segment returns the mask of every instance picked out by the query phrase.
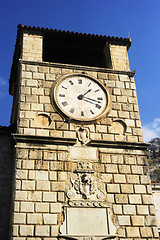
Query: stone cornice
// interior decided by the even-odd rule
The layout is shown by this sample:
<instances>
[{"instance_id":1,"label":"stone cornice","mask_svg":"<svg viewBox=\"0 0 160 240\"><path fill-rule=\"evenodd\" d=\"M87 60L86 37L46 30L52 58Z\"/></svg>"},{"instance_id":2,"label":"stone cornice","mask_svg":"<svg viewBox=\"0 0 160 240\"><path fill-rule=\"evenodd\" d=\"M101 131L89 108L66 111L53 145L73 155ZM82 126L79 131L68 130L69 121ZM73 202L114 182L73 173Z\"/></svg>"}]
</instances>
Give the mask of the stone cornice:
<instances>
[{"instance_id":1,"label":"stone cornice","mask_svg":"<svg viewBox=\"0 0 160 240\"><path fill-rule=\"evenodd\" d=\"M96 140L91 140L89 144L90 146L99 147L109 148L112 147L110 148L126 149L145 150L148 148L149 144L143 143L128 142L112 141Z\"/></svg>"},{"instance_id":2,"label":"stone cornice","mask_svg":"<svg viewBox=\"0 0 160 240\"><path fill-rule=\"evenodd\" d=\"M56 63L44 62L32 61L28 61L20 59L19 58L19 62L22 64L36 65L37 67L37 65L42 66L55 67L60 68L64 68L78 70L87 71L91 71L107 73L120 74L127 75L131 77L133 77L135 75L135 71L125 71L117 70L106 68L93 67L77 65L68 64Z\"/></svg>"},{"instance_id":3,"label":"stone cornice","mask_svg":"<svg viewBox=\"0 0 160 240\"><path fill-rule=\"evenodd\" d=\"M28 135L16 134L12 134L13 138L14 141L17 142L35 143L38 144L48 144L55 145L57 144L62 145L60 144L67 145L74 145L76 142L76 138L69 138L53 137L48 137L40 136Z\"/></svg>"}]
</instances>

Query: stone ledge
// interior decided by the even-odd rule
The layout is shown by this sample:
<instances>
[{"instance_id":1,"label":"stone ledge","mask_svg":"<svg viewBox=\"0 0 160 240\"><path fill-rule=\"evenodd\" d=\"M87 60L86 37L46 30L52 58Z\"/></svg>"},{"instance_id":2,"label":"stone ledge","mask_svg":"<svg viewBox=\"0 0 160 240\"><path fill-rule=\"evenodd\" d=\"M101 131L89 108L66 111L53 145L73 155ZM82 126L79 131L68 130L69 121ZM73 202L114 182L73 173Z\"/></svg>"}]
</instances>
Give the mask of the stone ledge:
<instances>
[{"instance_id":1,"label":"stone ledge","mask_svg":"<svg viewBox=\"0 0 160 240\"><path fill-rule=\"evenodd\" d=\"M56 63L44 62L32 61L28 61L20 59L19 58L19 62L22 64L27 64L39 66L46 66L51 67L64 68L80 70L85 71L91 71L107 73L121 74L131 76L129 77L133 77L135 75L135 71L125 71L110 69L106 68L92 67L88 66L84 66L68 64Z\"/></svg>"},{"instance_id":2,"label":"stone ledge","mask_svg":"<svg viewBox=\"0 0 160 240\"><path fill-rule=\"evenodd\" d=\"M112 141L96 140L91 140L89 144L90 146L103 147L109 147L118 148L127 149L131 149L146 150L148 148L149 144L143 143L127 142Z\"/></svg>"},{"instance_id":3,"label":"stone ledge","mask_svg":"<svg viewBox=\"0 0 160 240\"><path fill-rule=\"evenodd\" d=\"M51 137L37 136L16 134L12 134L14 142L24 142L31 143L48 144L55 145L59 144L59 145L63 144L68 145L74 145L76 142L76 138L65 138L55 137Z\"/></svg>"}]
</instances>

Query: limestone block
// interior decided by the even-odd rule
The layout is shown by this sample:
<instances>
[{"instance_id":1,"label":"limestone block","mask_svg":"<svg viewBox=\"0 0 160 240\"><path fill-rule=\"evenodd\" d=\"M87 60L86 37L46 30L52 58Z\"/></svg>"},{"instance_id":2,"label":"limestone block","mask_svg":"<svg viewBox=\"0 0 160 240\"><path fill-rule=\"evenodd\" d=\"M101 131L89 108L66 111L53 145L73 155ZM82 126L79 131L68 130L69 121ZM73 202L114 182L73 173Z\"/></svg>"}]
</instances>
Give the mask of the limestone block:
<instances>
[{"instance_id":1,"label":"limestone block","mask_svg":"<svg viewBox=\"0 0 160 240\"><path fill-rule=\"evenodd\" d=\"M64 163L62 162L52 162L54 161L50 162L50 170L56 170L63 171L64 169Z\"/></svg>"},{"instance_id":2,"label":"limestone block","mask_svg":"<svg viewBox=\"0 0 160 240\"><path fill-rule=\"evenodd\" d=\"M141 227L140 230L142 238L143 237L147 237L145 238L150 237L152 238L153 237L152 233L152 229L149 227Z\"/></svg>"},{"instance_id":3,"label":"limestone block","mask_svg":"<svg viewBox=\"0 0 160 240\"><path fill-rule=\"evenodd\" d=\"M128 119L129 117L129 112L127 111L118 111L118 116L119 118L123 118Z\"/></svg>"},{"instance_id":4,"label":"limestone block","mask_svg":"<svg viewBox=\"0 0 160 240\"><path fill-rule=\"evenodd\" d=\"M32 72L30 72L22 71L21 76L23 78L27 79L31 79L32 77Z\"/></svg>"},{"instance_id":5,"label":"limestone block","mask_svg":"<svg viewBox=\"0 0 160 240\"><path fill-rule=\"evenodd\" d=\"M57 172L51 171L49 173L49 180L53 181L57 181Z\"/></svg>"},{"instance_id":6,"label":"limestone block","mask_svg":"<svg viewBox=\"0 0 160 240\"><path fill-rule=\"evenodd\" d=\"M43 96L44 94L44 89L42 88L38 88L32 87L31 91L32 95L34 95Z\"/></svg>"},{"instance_id":7,"label":"limestone block","mask_svg":"<svg viewBox=\"0 0 160 240\"><path fill-rule=\"evenodd\" d=\"M124 193L133 193L133 185L131 184L121 184L121 192Z\"/></svg>"},{"instance_id":8,"label":"limestone block","mask_svg":"<svg viewBox=\"0 0 160 240\"><path fill-rule=\"evenodd\" d=\"M113 212L116 214L122 214L122 205L113 205Z\"/></svg>"},{"instance_id":9,"label":"limestone block","mask_svg":"<svg viewBox=\"0 0 160 240\"><path fill-rule=\"evenodd\" d=\"M37 66L33 65L26 65L26 71L33 72L37 72Z\"/></svg>"},{"instance_id":10,"label":"limestone block","mask_svg":"<svg viewBox=\"0 0 160 240\"><path fill-rule=\"evenodd\" d=\"M127 233L127 237L138 237L136 238L140 237L139 228L137 227L127 227L126 229Z\"/></svg>"},{"instance_id":11,"label":"limestone block","mask_svg":"<svg viewBox=\"0 0 160 240\"><path fill-rule=\"evenodd\" d=\"M107 79L108 78L106 73L97 73L98 78L101 79Z\"/></svg>"},{"instance_id":12,"label":"limestone block","mask_svg":"<svg viewBox=\"0 0 160 240\"><path fill-rule=\"evenodd\" d=\"M157 224L156 217L154 216L146 216L145 222L146 226L156 226Z\"/></svg>"},{"instance_id":13,"label":"limestone block","mask_svg":"<svg viewBox=\"0 0 160 240\"><path fill-rule=\"evenodd\" d=\"M32 95L26 95L26 102L31 103L31 102L34 103L38 103L38 96Z\"/></svg>"},{"instance_id":14,"label":"limestone block","mask_svg":"<svg viewBox=\"0 0 160 240\"><path fill-rule=\"evenodd\" d=\"M19 201L27 200L27 191L15 191L15 200L21 200Z\"/></svg>"},{"instance_id":15,"label":"limestone block","mask_svg":"<svg viewBox=\"0 0 160 240\"><path fill-rule=\"evenodd\" d=\"M117 81L118 79L118 75L116 74L109 73L108 75L108 79L111 80Z\"/></svg>"},{"instance_id":16,"label":"limestone block","mask_svg":"<svg viewBox=\"0 0 160 240\"><path fill-rule=\"evenodd\" d=\"M30 214L31 213L27 214L27 224L34 224L41 225L43 222L42 214L36 214L38 213Z\"/></svg>"},{"instance_id":17,"label":"limestone block","mask_svg":"<svg viewBox=\"0 0 160 240\"><path fill-rule=\"evenodd\" d=\"M120 193L120 188L119 184L107 184L107 192L110 193Z\"/></svg>"},{"instance_id":18,"label":"limestone block","mask_svg":"<svg viewBox=\"0 0 160 240\"><path fill-rule=\"evenodd\" d=\"M105 132L106 134L107 130L107 126L103 125L96 125L96 131L99 132Z\"/></svg>"},{"instance_id":19,"label":"limestone block","mask_svg":"<svg viewBox=\"0 0 160 240\"><path fill-rule=\"evenodd\" d=\"M33 236L34 232L34 226L30 225L26 226L28 225L23 226L22 224L20 227L20 236Z\"/></svg>"},{"instance_id":20,"label":"limestone block","mask_svg":"<svg viewBox=\"0 0 160 240\"><path fill-rule=\"evenodd\" d=\"M46 225L53 224L57 224L57 214L43 214L44 224L48 224Z\"/></svg>"},{"instance_id":21,"label":"limestone block","mask_svg":"<svg viewBox=\"0 0 160 240\"><path fill-rule=\"evenodd\" d=\"M16 172L16 176L15 174L16 178L17 179L27 179L28 171L26 170L21 170L17 169Z\"/></svg>"},{"instance_id":22,"label":"limestone block","mask_svg":"<svg viewBox=\"0 0 160 240\"><path fill-rule=\"evenodd\" d=\"M30 104L29 103L21 102L20 103L19 107L21 111L22 110L30 110Z\"/></svg>"},{"instance_id":23,"label":"limestone block","mask_svg":"<svg viewBox=\"0 0 160 240\"><path fill-rule=\"evenodd\" d=\"M31 110L36 111L43 111L43 104L37 103L31 103Z\"/></svg>"},{"instance_id":24,"label":"limestone block","mask_svg":"<svg viewBox=\"0 0 160 240\"><path fill-rule=\"evenodd\" d=\"M100 158L102 163L111 163L111 159L110 155L106 154L101 154Z\"/></svg>"},{"instance_id":25,"label":"limestone block","mask_svg":"<svg viewBox=\"0 0 160 240\"><path fill-rule=\"evenodd\" d=\"M113 181L113 177L112 174L101 174L101 181L104 182L109 183ZM118 181L118 183L119 183L119 182Z\"/></svg>"},{"instance_id":26,"label":"limestone block","mask_svg":"<svg viewBox=\"0 0 160 240\"><path fill-rule=\"evenodd\" d=\"M38 202L42 201L42 192L38 191L28 191L27 194L27 200L30 201L34 201Z\"/></svg>"},{"instance_id":27,"label":"limestone block","mask_svg":"<svg viewBox=\"0 0 160 240\"><path fill-rule=\"evenodd\" d=\"M49 70L50 70L50 74L51 73L61 74L62 69L60 68L51 67Z\"/></svg>"},{"instance_id":28,"label":"limestone block","mask_svg":"<svg viewBox=\"0 0 160 240\"><path fill-rule=\"evenodd\" d=\"M25 180L23 180L22 183L22 190L35 190L35 181Z\"/></svg>"},{"instance_id":29,"label":"limestone block","mask_svg":"<svg viewBox=\"0 0 160 240\"><path fill-rule=\"evenodd\" d=\"M135 226L144 226L144 216L131 216L132 225Z\"/></svg>"},{"instance_id":30,"label":"limestone block","mask_svg":"<svg viewBox=\"0 0 160 240\"><path fill-rule=\"evenodd\" d=\"M126 179L125 174L116 174L112 175L114 176L114 183L126 183Z\"/></svg>"},{"instance_id":31,"label":"limestone block","mask_svg":"<svg viewBox=\"0 0 160 240\"><path fill-rule=\"evenodd\" d=\"M146 193L146 186L144 185L134 185L135 193Z\"/></svg>"},{"instance_id":32,"label":"limestone block","mask_svg":"<svg viewBox=\"0 0 160 240\"><path fill-rule=\"evenodd\" d=\"M22 168L25 169L34 169L34 161L32 160L22 160Z\"/></svg>"},{"instance_id":33,"label":"limestone block","mask_svg":"<svg viewBox=\"0 0 160 240\"><path fill-rule=\"evenodd\" d=\"M44 73L33 72L33 79L37 79L44 80Z\"/></svg>"},{"instance_id":34,"label":"limestone block","mask_svg":"<svg viewBox=\"0 0 160 240\"><path fill-rule=\"evenodd\" d=\"M142 195L142 198L143 204L153 204L153 196L151 195Z\"/></svg>"},{"instance_id":35,"label":"limestone block","mask_svg":"<svg viewBox=\"0 0 160 240\"><path fill-rule=\"evenodd\" d=\"M149 214L149 210L147 205L137 205L137 213L140 215L148 215Z\"/></svg>"},{"instance_id":36,"label":"limestone block","mask_svg":"<svg viewBox=\"0 0 160 240\"><path fill-rule=\"evenodd\" d=\"M25 114L25 118L34 119L36 114L35 113L35 112L30 111L26 111Z\"/></svg>"},{"instance_id":37,"label":"limestone block","mask_svg":"<svg viewBox=\"0 0 160 240\"><path fill-rule=\"evenodd\" d=\"M40 180L36 182L36 190L49 191L50 189L50 182L46 180Z\"/></svg>"},{"instance_id":38,"label":"limestone block","mask_svg":"<svg viewBox=\"0 0 160 240\"><path fill-rule=\"evenodd\" d=\"M136 213L136 209L135 205L123 205L123 213L127 215L135 215Z\"/></svg>"},{"instance_id":39,"label":"limestone block","mask_svg":"<svg viewBox=\"0 0 160 240\"><path fill-rule=\"evenodd\" d=\"M131 166L132 173L135 174L141 174L142 176L143 172L143 167L141 166Z\"/></svg>"},{"instance_id":40,"label":"limestone block","mask_svg":"<svg viewBox=\"0 0 160 240\"><path fill-rule=\"evenodd\" d=\"M123 164L123 156L121 155L113 155L111 156L112 160L112 163L115 164Z\"/></svg>"},{"instance_id":41,"label":"limestone block","mask_svg":"<svg viewBox=\"0 0 160 240\"><path fill-rule=\"evenodd\" d=\"M121 165L117 166L119 167L119 173L121 173L124 174L122 173L128 174L126 173L131 173L130 165Z\"/></svg>"},{"instance_id":42,"label":"limestone block","mask_svg":"<svg viewBox=\"0 0 160 240\"><path fill-rule=\"evenodd\" d=\"M115 203L114 194L107 194L107 201L110 203Z\"/></svg>"},{"instance_id":43,"label":"limestone block","mask_svg":"<svg viewBox=\"0 0 160 240\"><path fill-rule=\"evenodd\" d=\"M31 87L38 87L38 81L36 80L30 79L32 80L28 79L26 82L26 86Z\"/></svg>"},{"instance_id":44,"label":"limestone block","mask_svg":"<svg viewBox=\"0 0 160 240\"><path fill-rule=\"evenodd\" d=\"M137 184L135 183L139 184L139 175L127 175L127 181L128 183Z\"/></svg>"},{"instance_id":45,"label":"limestone block","mask_svg":"<svg viewBox=\"0 0 160 240\"><path fill-rule=\"evenodd\" d=\"M118 169L116 164L105 164L105 172L108 173L118 173Z\"/></svg>"},{"instance_id":46,"label":"limestone block","mask_svg":"<svg viewBox=\"0 0 160 240\"><path fill-rule=\"evenodd\" d=\"M58 195L57 200L58 198L58 202L65 202L65 196L64 192L59 192Z\"/></svg>"},{"instance_id":47,"label":"limestone block","mask_svg":"<svg viewBox=\"0 0 160 240\"><path fill-rule=\"evenodd\" d=\"M30 94L30 87L25 87L21 86L20 91L21 94L28 95Z\"/></svg>"},{"instance_id":48,"label":"limestone block","mask_svg":"<svg viewBox=\"0 0 160 240\"><path fill-rule=\"evenodd\" d=\"M13 218L13 223L16 224L25 224L26 222L26 214L24 213L14 213Z\"/></svg>"},{"instance_id":49,"label":"limestone block","mask_svg":"<svg viewBox=\"0 0 160 240\"><path fill-rule=\"evenodd\" d=\"M122 89L124 88L124 83L122 82L116 81L115 83L117 88ZM117 98L123 99L123 96L122 98L120 97ZM118 99L118 101L119 101L119 100Z\"/></svg>"},{"instance_id":50,"label":"limestone block","mask_svg":"<svg viewBox=\"0 0 160 240\"><path fill-rule=\"evenodd\" d=\"M30 212L34 212L34 203L28 202L21 202L21 203L20 211L23 212L27 212L25 213Z\"/></svg>"},{"instance_id":51,"label":"limestone block","mask_svg":"<svg viewBox=\"0 0 160 240\"><path fill-rule=\"evenodd\" d=\"M49 236L50 234L50 227L48 226L35 226L35 236Z\"/></svg>"},{"instance_id":52,"label":"limestone block","mask_svg":"<svg viewBox=\"0 0 160 240\"><path fill-rule=\"evenodd\" d=\"M128 197L127 194L116 194L115 197L116 203L126 203L127 205L128 201Z\"/></svg>"},{"instance_id":53,"label":"limestone block","mask_svg":"<svg viewBox=\"0 0 160 240\"><path fill-rule=\"evenodd\" d=\"M27 135L35 135L35 129L28 128L24 128L24 134Z\"/></svg>"},{"instance_id":54,"label":"limestone block","mask_svg":"<svg viewBox=\"0 0 160 240\"><path fill-rule=\"evenodd\" d=\"M125 111L130 111L128 112L133 111L133 105L128 103L126 104L122 104L122 110ZM129 127L130 126L133 126L134 128L135 124L133 120L132 121L130 120L131 121L128 120L128 125L130 123ZM126 123L127 123L127 122L126 121Z\"/></svg>"},{"instance_id":55,"label":"limestone block","mask_svg":"<svg viewBox=\"0 0 160 240\"><path fill-rule=\"evenodd\" d=\"M51 213L61 213L62 209L62 204L60 203L51 203L50 205L50 209Z\"/></svg>"},{"instance_id":56,"label":"limestone block","mask_svg":"<svg viewBox=\"0 0 160 240\"><path fill-rule=\"evenodd\" d=\"M49 211L49 203L36 203L35 206L35 211L41 213L48 213Z\"/></svg>"},{"instance_id":57,"label":"limestone block","mask_svg":"<svg viewBox=\"0 0 160 240\"><path fill-rule=\"evenodd\" d=\"M46 202L56 202L57 200L57 193L55 192L43 192L43 201Z\"/></svg>"},{"instance_id":58,"label":"limestone block","mask_svg":"<svg viewBox=\"0 0 160 240\"><path fill-rule=\"evenodd\" d=\"M54 191L65 191L65 182L52 182L51 185L51 190Z\"/></svg>"},{"instance_id":59,"label":"limestone block","mask_svg":"<svg viewBox=\"0 0 160 240\"><path fill-rule=\"evenodd\" d=\"M38 180L42 180L45 181L43 180L48 180L48 173L49 175L48 171L36 171L35 174L35 179Z\"/></svg>"},{"instance_id":60,"label":"limestone block","mask_svg":"<svg viewBox=\"0 0 160 240\"><path fill-rule=\"evenodd\" d=\"M55 238L58 234L58 228L59 230L58 226L51 226L51 236L55 236Z\"/></svg>"},{"instance_id":61,"label":"limestone block","mask_svg":"<svg viewBox=\"0 0 160 240\"><path fill-rule=\"evenodd\" d=\"M128 164L135 165L136 163L136 158L135 157L125 156L125 163Z\"/></svg>"},{"instance_id":62,"label":"limestone block","mask_svg":"<svg viewBox=\"0 0 160 240\"><path fill-rule=\"evenodd\" d=\"M129 81L130 81L130 79L128 75L121 75L120 73L119 78L120 81L126 81L124 82Z\"/></svg>"},{"instance_id":63,"label":"limestone block","mask_svg":"<svg viewBox=\"0 0 160 240\"><path fill-rule=\"evenodd\" d=\"M38 69L39 72L42 73L49 73L49 67L43 66L39 66Z\"/></svg>"},{"instance_id":64,"label":"limestone block","mask_svg":"<svg viewBox=\"0 0 160 240\"><path fill-rule=\"evenodd\" d=\"M129 203L132 204L142 204L141 195L135 194L133 195L129 195Z\"/></svg>"},{"instance_id":65,"label":"limestone block","mask_svg":"<svg viewBox=\"0 0 160 240\"><path fill-rule=\"evenodd\" d=\"M122 226L130 226L131 224L130 220L130 216L118 216L119 225Z\"/></svg>"},{"instance_id":66,"label":"limestone block","mask_svg":"<svg viewBox=\"0 0 160 240\"><path fill-rule=\"evenodd\" d=\"M55 74L46 74L46 80L53 81L55 80Z\"/></svg>"},{"instance_id":67,"label":"limestone block","mask_svg":"<svg viewBox=\"0 0 160 240\"><path fill-rule=\"evenodd\" d=\"M36 151L38 150L31 149L29 152L29 159L34 159L39 160L37 159L42 159L42 152L40 151Z\"/></svg>"},{"instance_id":68,"label":"limestone block","mask_svg":"<svg viewBox=\"0 0 160 240\"><path fill-rule=\"evenodd\" d=\"M59 181L63 181L67 180L67 172L58 172L58 179Z\"/></svg>"},{"instance_id":69,"label":"limestone block","mask_svg":"<svg viewBox=\"0 0 160 240\"><path fill-rule=\"evenodd\" d=\"M121 93L121 92L119 88L113 88L113 94L115 95L119 95L120 97Z\"/></svg>"}]
</instances>

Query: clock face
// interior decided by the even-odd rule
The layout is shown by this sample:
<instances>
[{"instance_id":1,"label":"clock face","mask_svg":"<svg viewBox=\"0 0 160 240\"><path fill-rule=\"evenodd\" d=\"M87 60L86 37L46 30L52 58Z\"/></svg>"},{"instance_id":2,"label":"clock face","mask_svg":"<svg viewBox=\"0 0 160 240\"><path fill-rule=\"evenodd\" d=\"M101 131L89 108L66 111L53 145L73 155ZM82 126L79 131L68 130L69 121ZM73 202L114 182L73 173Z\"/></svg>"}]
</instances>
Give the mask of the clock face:
<instances>
[{"instance_id":1,"label":"clock face","mask_svg":"<svg viewBox=\"0 0 160 240\"><path fill-rule=\"evenodd\" d=\"M104 86L97 80L91 77L85 75L77 74L67 75L58 80L52 89L51 94L52 101L56 108L64 115L71 119L84 122L90 122L96 120L106 113L108 109L109 102L109 98L108 93Z\"/></svg>"}]
</instances>

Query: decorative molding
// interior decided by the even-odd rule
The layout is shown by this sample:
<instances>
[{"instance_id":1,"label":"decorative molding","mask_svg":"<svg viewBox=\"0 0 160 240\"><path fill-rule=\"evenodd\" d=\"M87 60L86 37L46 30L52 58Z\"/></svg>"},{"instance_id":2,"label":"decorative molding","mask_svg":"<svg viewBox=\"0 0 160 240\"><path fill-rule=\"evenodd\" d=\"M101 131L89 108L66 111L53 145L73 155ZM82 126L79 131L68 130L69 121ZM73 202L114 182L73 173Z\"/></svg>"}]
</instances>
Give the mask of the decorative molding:
<instances>
[{"instance_id":1,"label":"decorative molding","mask_svg":"<svg viewBox=\"0 0 160 240\"><path fill-rule=\"evenodd\" d=\"M14 141L17 142L23 142L32 143L47 144L56 145L54 144L58 145L56 144L74 145L76 142L76 138L68 138L52 137L37 136L31 135L26 135L16 134L12 134L13 138Z\"/></svg>"},{"instance_id":2,"label":"decorative molding","mask_svg":"<svg viewBox=\"0 0 160 240\"><path fill-rule=\"evenodd\" d=\"M126 71L116 70L105 68L94 67L84 66L68 64L56 63L42 62L32 61L28 61L20 59L19 58L19 62L23 64L37 65L42 66L55 67L60 68L64 68L78 70L87 71L91 71L107 73L119 74L128 75L130 77L134 77L134 76L136 72L134 71Z\"/></svg>"},{"instance_id":3,"label":"decorative molding","mask_svg":"<svg viewBox=\"0 0 160 240\"><path fill-rule=\"evenodd\" d=\"M112 141L98 140L91 140L89 143L90 146L102 147L106 148L107 147L115 148L124 149L129 149L146 150L148 148L149 144L145 143L141 143L129 142Z\"/></svg>"}]
</instances>

